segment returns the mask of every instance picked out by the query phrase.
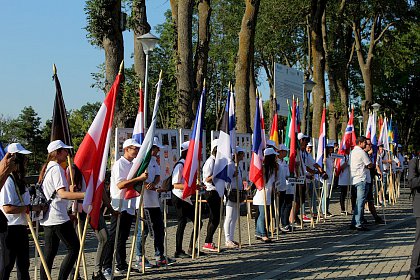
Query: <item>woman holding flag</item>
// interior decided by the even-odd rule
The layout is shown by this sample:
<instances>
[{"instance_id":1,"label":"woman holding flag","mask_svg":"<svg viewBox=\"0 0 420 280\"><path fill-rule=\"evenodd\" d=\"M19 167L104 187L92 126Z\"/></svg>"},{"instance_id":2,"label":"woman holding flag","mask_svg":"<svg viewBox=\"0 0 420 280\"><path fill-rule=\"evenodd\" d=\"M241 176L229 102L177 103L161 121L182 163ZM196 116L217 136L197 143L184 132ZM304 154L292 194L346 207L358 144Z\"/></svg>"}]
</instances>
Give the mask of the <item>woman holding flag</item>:
<instances>
[{"instance_id":1,"label":"woman holding flag","mask_svg":"<svg viewBox=\"0 0 420 280\"><path fill-rule=\"evenodd\" d=\"M257 206L256 221L256 238L261 240L266 243L270 243L271 239L268 236L268 228L265 226L269 227L269 220L267 225L265 225L265 212L269 214L269 207L271 204L271 196L275 182L275 175L278 169L278 165L276 161L276 156L279 154L272 148L266 148L264 151L264 176L265 186L261 189L257 189L256 193L253 198L253 205ZM268 211L264 211L264 206L268 207ZM266 192L265 197L266 201L264 203L264 192Z\"/></svg>"},{"instance_id":2,"label":"woman holding flag","mask_svg":"<svg viewBox=\"0 0 420 280\"><path fill-rule=\"evenodd\" d=\"M47 146L48 154L47 161L44 165L39 176L39 183L42 183L44 193L47 199L51 199L51 203L43 218L40 223L44 227L45 241L45 247L44 249L46 262L50 271L53 265L54 259L58 250L60 240L66 245L67 253L61 265L58 279L67 279L77 259L80 243L68 214L67 210L68 200L78 200L84 198L85 193L81 192L74 192L74 185L69 186L66 178L65 171L61 165L66 162L69 151L72 147L65 144L60 140L54 140ZM42 265L40 271L40 280L48 279Z\"/></svg>"}]
</instances>

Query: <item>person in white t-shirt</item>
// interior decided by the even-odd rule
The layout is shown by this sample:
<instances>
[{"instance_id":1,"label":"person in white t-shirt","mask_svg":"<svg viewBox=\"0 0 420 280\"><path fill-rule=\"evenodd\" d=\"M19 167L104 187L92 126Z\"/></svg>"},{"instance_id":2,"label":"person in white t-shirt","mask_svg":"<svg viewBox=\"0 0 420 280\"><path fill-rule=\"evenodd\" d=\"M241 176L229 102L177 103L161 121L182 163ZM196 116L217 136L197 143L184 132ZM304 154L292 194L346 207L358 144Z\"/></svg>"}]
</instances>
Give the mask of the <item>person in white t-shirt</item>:
<instances>
[{"instance_id":1,"label":"person in white t-shirt","mask_svg":"<svg viewBox=\"0 0 420 280\"><path fill-rule=\"evenodd\" d=\"M26 155L32 153L27 150L19 143L12 143L7 148L8 152L15 155L15 163L11 173L7 178L0 192L0 205L2 213L4 213L8 221L7 234L5 241L5 246L4 250L6 254L3 279L9 279L16 262L17 279L30 279L29 272L30 261L29 260L29 240L27 230L27 222L25 213L32 210L36 211L47 210L42 206L31 206L29 193L26 187L25 174L27 159Z\"/></svg>"},{"instance_id":2,"label":"person in white t-shirt","mask_svg":"<svg viewBox=\"0 0 420 280\"><path fill-rule=\"evenodd\" d=\"M288 163L285 159L289 150L284 144L281 144L279 148L278 163L278 171L277 180L279 188L275 190L279 191L279 206L281 221L280 230L283 232L290 232L291 230L290 222L289 218L292 207L294 193L294 189L293 185L289 184L287 179L290 177L290 173Z\"/></svg>"},{"instance_id":3,"label":"person in white t-shirt","mask_svg":"<svg viewBox=\"0 0 420 280\"><path fill-rule=\"evenodd\" d=\"M116 235L118 216L112 216L109 231L109 238L104 249L103 256L103 274L106 279L111 279L112 269L112 263L114 251L114 245L117 241L116 258L117 264L116 262L115 274L120 275L126 273L128 266L126 259L126 243L129 237L131 226L135 216L136 198L128 199L124 198L128 188L131 188L139 184L142 184L148 177L147 173L144 173L139 176L128 180L127 177L133 164L132 162L136 157L139 151L140 145L138 142L133 139L128 139L124 141L123 146L124 153L122 157L115 162L112 168L111 173L110 191L111 199L111 204L114 209L115 210L120 212L120 221L119 234L116 240Z\"/></svg>"},{"instance_id":4,"label":"person in white t-shirt","mask_svg":"<svg viewBox=\"0 0 420 280\"><path fill-rule=\"evenodd\" d=\"M360 231L367 231L368 229L362 225L362 221L365 202L368 190L367 187L367 183L370 176L370 171L369 169L373 167L373 165L367 154L364 150L366 146L367 142L365 136L359 136L356 140L356 144L355 148L351 151L350 158L350 169L351 183L355 189L356 193L356 205L353 214L351 225L351 229L356 229Z\"/></svg>"},{"instance_id":5,"label":"person in white t-shirt","mask_svg":"<svg viewBox=\"0 0 420 280\"><path fill-rule=\"evenodd\" d=\"M157 137L154 137L153 145L151 151L151 158L147 170L148 176L143 186L145 188L144 192L143 203L145 212L147 211L150 217L150 220L154 234L154 243L156 266L158 267L171 264L175 262L175 260L164 256L164 226L161 209L160 207L159 194L162 190L160 186L161 174L160 166L157 161L157 157L160 151L164 147L159 141ZM145 242L147 236L150 230L145 225L143 234L140 227L137 235L136 254L137 262L135 267L140 270L142 266L141 262L142 256L142 242ZM149 261L145 258L145 267L150 267Z\"/></svg>"},{"instance_id":6,"label":"person in white t-shirt","mask_svg":"<svg viewBox=\"0 0 420 280\"><path fill-rule=\"evenodd\" d=\"M64 168L60 165L66 163L69 151L72 147L65 144L60 140L55 140L50 143L47 148L48 154L47 160L42 169L39 178L39 182L42 183L44 193L47 199L52 200L48 210L45 214L40 223L44 229L44 237L45 243L44 252L46 261L50 272L61 240L66 247L67 253L61 264L58 279L67 279L70 274L77 259L80 243L69 217L67 210L68 200L83 199L85 194L84 192L73 192L75 186L68 184ZM43 266L40 267L40 279L43 280L47 279Z\"/></svg>"},{"instance_id":7,"label":"person in white t-shirt","mask_svg":"<svg viewBox=\"0 0 420 280\"><path fill-rule=\"evenodd\" d=\"M172 201L176 211L177 219L176 241L176 245L174 257L177 258L191 258L194 236L194 232L192 229L188 252L188 255L182 248L183 240L185 228L189 219L194 224L194 220L195 210L193 204L190 197L183 198L183 194L184 186L185 181L183 177L183 173L185 161L188 151L190 141L186 141L181 144L181 157L175 165L172 174L172 183L173 187L172 194ZM201 221L196 223L196 232L199 233L199 225L202 226Z\"/></svg>"},{"instance_id":8,"label":"person in white t-shirt","mask_svg":"<svg viewBox=\"0 0 420 280\"><path fill-rule=\"evenodd\" d=\"M261 240L266 243L270 243L272 241L268 236L268 230L265 223L265 212L268 214L270 209L272 192L275 185L275 179L278 167L276 160L276 156L279 154L272 148L266 148L264 151L264 180L265 184L264 188L257 190L253 198L253 205L256 206L256 217L255 215L256 223L256 238ZM267 227L269 227L270 221L267 217ZM264 204L264 191L266 200ZM264 209L264 205L266 205L266 212Z\"/></svg>"},{"instance_id":9,"label":"person in white t-shirt","mask_svg":"<svg viewBox=\"0 0 420 280\"><path fill-rule=\"evenodd\" d=\"M340 199L341 215L345 215L349 212L346 208L346 207L345 203L348 191L348 187L350 186L349 155L342 155L345 157L341 159L338 159L339 161L340 166L339 173L338 185L340 189Z\"/></svg>"},{"instance_id":10,"label":"person in white t-shirt","mask_svg":"<svg viewBox=\"0 0 420 280\"><path fill-rule=\"evenodd\" d=\"M238 207L237 196L235 191L233 197L234 195L233 202L227 195L226 200L226 215L224 223L225 243L226 248L237 248L239 245L239 243L233 240L236 223L238 216ZM236 147L236 158L234 154L232 163L229 166L231 177L230 190L236 190L239 188L240 192L243 190L244 182L246 179L245 171L244 170L240 163L243 161L245 154L245 150L237 145ZM236 163L237 169L236 171L235 163Z\"/></svg>"}]
</instances>

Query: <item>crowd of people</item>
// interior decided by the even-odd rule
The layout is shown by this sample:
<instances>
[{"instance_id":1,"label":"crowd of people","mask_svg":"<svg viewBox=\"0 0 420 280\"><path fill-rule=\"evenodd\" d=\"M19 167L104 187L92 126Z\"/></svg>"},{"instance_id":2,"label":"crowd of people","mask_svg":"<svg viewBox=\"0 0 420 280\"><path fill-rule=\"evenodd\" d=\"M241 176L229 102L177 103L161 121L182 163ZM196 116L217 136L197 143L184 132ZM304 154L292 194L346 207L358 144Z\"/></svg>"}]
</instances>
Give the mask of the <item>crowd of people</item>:
<instances>
[{"instance_id":1,"label":"crowd of people","mask_svg":"<svg viewBox=\"0 0 420 280\"><path fill-rule=\"evenodd\" d=\"M367 231L364 207L369 209L376 223L381 224L385 222L376 211L375 206L384 204L393 197L391 183L393 177L398 180L405 161L400 152L401 147L397 146L393 156L380 146L376 156L369 138L361 136L356 139L356 145L349 155L334 157L338 145L327 144L325 159L321 165L315 162L309 137L299 132L298 137L299 145L295 166L292 173L288 162L289 148L282 144L278 145L267 139L267 146L264 150L263 172L264 188L257 188L250 182L243 164L246 151L243 147L236 146L236 151L227 167L227 173L230 179L222 198L215 185L213 173L219 143L217 139L211 142L211 153L202 168L202 184L198 186L208 207L209 215L204 244L201 248L196 248L194 232L198 232L202 227L201 218L194 226L187 251L182 246L187 221L194 223L195 209L192 197L183 197L184 182L183 171L189 144L188 140L180 145L180 157L172 171L171 189L163 189L159 157L159 152L163 147L158 138L154 138L150 162L146 171L133 179L126 179L141 146L133 139L127 139L123 144L123 154L112 166L110 184L110 197L103 191L102 203L112 214L108 226L101 211L98 227L95 231L98 242L92 279L111 279L112 275L125 275L131 264L127 261L126 246L141 200L150 226L140 227L137 236L135 269L150 268L173 264L178 259L189 258L200 250L208 253L220 251L213 238L219 226L223 225L226 249L238 248L240 244L234 237L241 204L251 202L255 210L255 238L265 243L272 242L270 231L277 230L287 234L306 222L332 217L329 207L332 190L335 186L339 189L340 213L344 215L352 213L350 228L359 231ZM30 152L18 143L9 144L0 165L0 280L9 278L15 265L18 279L30 279L29 240L27 230L30 212L42 212L40 223L43 227L45 244L43 250L48 269L52 269L60 242L66 246L66 254L60 265L58 279L68 279L73 273L80 245L72 217L79 209L85 195L86 186L80 172L75 165L70 166L66 164L70 147L58 139L48 144L48 155L38 180L49 203L32 205L25 178L25 169ZM165 255L164 241L165 231L159 194L168 191L172 193L172 203L176 212L177 223L175 244L168 244L176 249L173 258ZM148 235L152 235L154 240L154 261L149 261L145 256L144 244ZM143 198L124 199L127 189L142 184ZM43 266L40 266L40 279L48 279ZM291 177L304 177L303 183L293 183ZM222 224L221 211L226 213ZM79 219L84 220L86 216L81 213Z\"/></svg>"}]
</instances>

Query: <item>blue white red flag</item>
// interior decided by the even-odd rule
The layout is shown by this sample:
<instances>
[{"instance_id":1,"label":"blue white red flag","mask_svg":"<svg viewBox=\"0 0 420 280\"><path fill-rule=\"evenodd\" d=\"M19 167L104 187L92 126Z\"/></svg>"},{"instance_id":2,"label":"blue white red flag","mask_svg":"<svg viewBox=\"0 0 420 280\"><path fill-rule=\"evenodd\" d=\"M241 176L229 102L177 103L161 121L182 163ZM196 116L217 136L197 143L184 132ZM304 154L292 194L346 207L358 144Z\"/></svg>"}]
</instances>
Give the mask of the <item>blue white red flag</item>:
<instances>
[{"instance_id":1,"label":"blue white red flag","mask_svg":"<svg viewBox=\"0 0 420 280\"><path fill-rule=\"evenodd\" d=\"M188 151L185 162L183 172L183 178L185 179L183 195L184 199L190 196L195 193L196 189L197 173L201 159L201 155L203 138L203 130L204 120L206 101L206 90L204 87L203 89L198 106L193 131L190 139Z\"/></svg>"},{"instance_id":2,"label":"blue white red flag","mask_svg":"<svg viewBox=\"0 0 420 280\"><path fill-rule=\"evenodd\" d=\"M132 138L136 140L139 144L142 144L144 139L144 123L145 125L144 118L144 95L143 90L140 86L139 91L139 107L138 112L136 118L135 125L134 125Z\"/></svg>"},{"instance_id":3,"label":"blue white red flag","mask_svg":"<svg viewBox=\"0 0 420 280\"><path fill-rule=\"evenodd\" d=\"M261 119L261 113L260 108L261 108L258 96L256 98L256 108L254 122L254 128L252 146L252 155L250 165L249 177L250 181L254 183L256 187L260 190L264 187L263 172L262 173L263 167L263 149L265 148L265 144L263 141L263 135L261 127L262 124Z\"/></svg>"},{"instance_id":4,"label":"blue white red flag","mask_svg":"<svg viewBox=\"0 0 420 280\"><path fill-rule=\"evenodd\" d=\"M324 154L326 147L326 110L324 107L323 111L322 116L320 127L320 129L318 143L317 155L316 162L319 166L323 167L323 162Z\"/></svg>"}]
</instances>

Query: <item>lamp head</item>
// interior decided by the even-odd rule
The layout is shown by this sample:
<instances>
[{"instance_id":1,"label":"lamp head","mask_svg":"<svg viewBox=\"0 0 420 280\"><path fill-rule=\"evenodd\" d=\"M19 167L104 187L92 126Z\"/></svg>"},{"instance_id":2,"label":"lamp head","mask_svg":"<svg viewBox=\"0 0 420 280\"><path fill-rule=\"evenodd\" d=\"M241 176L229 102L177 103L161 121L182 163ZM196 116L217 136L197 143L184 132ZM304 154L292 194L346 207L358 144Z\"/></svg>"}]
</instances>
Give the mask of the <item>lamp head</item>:
<instances>
[{"instance_id":1,"label":"lamp head","mask_svg":"<svg viewBox=\"0 0 420 280\"><path fill-rule=\"evenodd\" d=\"M159 38L154 35L150 33L147 33L136 38L139 39L142 44L144 52L146 55L153 51L159 40Z\"/></svg>"},{"instance_id":2,"label":"lamp head","mask_svg":"<svg viewBox=\"0 0 420 280\"><path fill-rule=\"evenodd\" d=\"M307 91L312 91L313 89L316 84L316 83L309 79L307 80L304 82L303 81L304 89Z\"/></svg>"}]
</instances>

